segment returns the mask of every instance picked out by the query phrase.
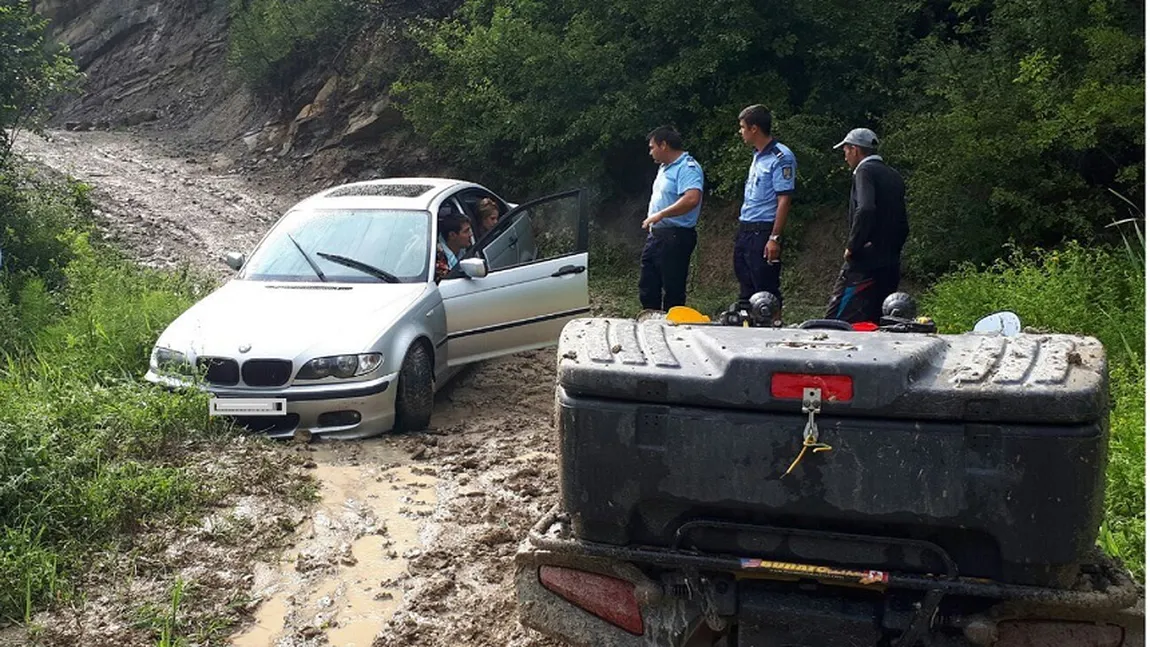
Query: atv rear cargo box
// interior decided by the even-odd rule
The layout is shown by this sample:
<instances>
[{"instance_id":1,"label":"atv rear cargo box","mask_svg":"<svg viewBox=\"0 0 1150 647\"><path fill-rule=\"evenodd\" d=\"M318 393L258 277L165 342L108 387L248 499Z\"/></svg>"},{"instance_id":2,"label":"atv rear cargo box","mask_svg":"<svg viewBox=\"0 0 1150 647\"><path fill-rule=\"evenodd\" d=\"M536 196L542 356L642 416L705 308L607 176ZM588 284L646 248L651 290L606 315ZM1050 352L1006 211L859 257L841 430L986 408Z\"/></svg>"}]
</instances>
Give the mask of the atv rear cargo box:
<instances>
[{"instance_id":1,"label":"atv rear cargo box","mask_svg":"<svg viewBox=\"0 0 1150 647\"><path fill-rule=\"evenodd\" d=\"M586 317L567 324L560 339L557 399L562 503L578 538L615 545L676 546L702 551L942 574L957 565L959 575L1041 586L1068 586L1096 540L1102 512L1108 433L1108 387L1105 353L1096 339L1064 335L959 335L729 327ZM786 475L804 445L804 430L811 420L826 451L808 450ZM818 397L804 414L804 390L815 388ZM812 531L834 532L834 542Z\"/></svg>"}]
</instances>

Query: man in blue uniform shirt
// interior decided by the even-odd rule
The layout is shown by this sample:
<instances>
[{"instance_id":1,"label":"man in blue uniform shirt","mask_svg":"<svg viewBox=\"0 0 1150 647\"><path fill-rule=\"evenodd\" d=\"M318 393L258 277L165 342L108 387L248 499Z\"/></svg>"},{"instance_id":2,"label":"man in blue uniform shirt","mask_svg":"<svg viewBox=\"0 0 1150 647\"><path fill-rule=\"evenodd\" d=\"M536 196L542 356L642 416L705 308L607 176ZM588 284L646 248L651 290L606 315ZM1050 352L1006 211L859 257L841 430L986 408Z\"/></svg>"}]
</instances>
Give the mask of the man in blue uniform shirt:
<instances>
[{"instance_id":1,"label":"man in blue uniform shirt","mask_svg":"<svg viewBox=\"0 0 1150 647\"><path fill-rule=\"evenodd\" d=\"M771 135L772 116L765 106L756 104L743 109L739 115L740 133L744 142L752 146L755 150L747 177L734 250L734 271L740 287L739 300L745 303L755 292L766 291L774 294L782 305L783 298L780 287L782 234L796 185L797 165L793 152Z\"/></svg>"},{"instance_id":2,"label":"man in blue uniform shirt","mask_svg":"<svg viewBox=\"0 0 1150 647\"><path fill-rule=\"evenodd\" d=\"M649 231L640 261L639 297L643 309L668 311L671 307L685 305L687 280L690 260L697 242L696 226L701 208L704 177L701 165L684 150L681 135L669 126L661 126L648 135L649 154L660 165L653 184L648 214L641 226Z\"/></svg>"}]
</instances>

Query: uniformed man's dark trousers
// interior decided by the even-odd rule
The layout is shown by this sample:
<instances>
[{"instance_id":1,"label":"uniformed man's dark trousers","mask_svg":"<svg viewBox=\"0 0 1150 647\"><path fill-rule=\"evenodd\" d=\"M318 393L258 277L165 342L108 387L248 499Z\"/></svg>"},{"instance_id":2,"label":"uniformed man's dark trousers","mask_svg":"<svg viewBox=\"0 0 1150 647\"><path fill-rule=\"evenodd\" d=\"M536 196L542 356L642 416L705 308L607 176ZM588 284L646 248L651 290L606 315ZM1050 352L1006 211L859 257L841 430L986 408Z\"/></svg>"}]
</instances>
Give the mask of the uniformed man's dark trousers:
<instances>
[{"instance_id":1,"label":"uniformed man's dark trousers","mask_svg":"<svg viewBox=\"0 0 1150 647\"><path fill-rule=\"evenodd\" d=\"M769 262L764 258L765 248L770 236L772 224L764 223L762 225L749 227L741 224L736 237L734 248L734 271L740 287L739 299L744 302L757 292L765 291L773 294L779 299L780 307L783 300L780 285L780 280L782 265L781 257L775 262Z\"/></svg>"},{"instance_id":2,"label":"uniformed man's dark trousers","mask_svg":"<svg viewBox=\"0 0 1150 647\"><path fill-rule=\"evenodd\" d=\"M852 268L848 264L844 264L835 284L825 317L829 319L837 319L853 323L860 322L868 322L879 323L882 313L882 302L892 293L897 291L900 279L900 265L893 265L860 271Z\"/></svg>"},{"instance_id":3,"label":"uniformed man's dark trousers","mask_svg":"<svg viewBox=\"0 0 1150 647\"><path fill-rule=\"evenodd\" d=\"M668 311L671 307L686 305L686 287L691 256L697 243L697 234L695 228L683 227L653 227L648 237L640 259L639 295L641 304L644 309Z\"/></svg>"}]
</instances>

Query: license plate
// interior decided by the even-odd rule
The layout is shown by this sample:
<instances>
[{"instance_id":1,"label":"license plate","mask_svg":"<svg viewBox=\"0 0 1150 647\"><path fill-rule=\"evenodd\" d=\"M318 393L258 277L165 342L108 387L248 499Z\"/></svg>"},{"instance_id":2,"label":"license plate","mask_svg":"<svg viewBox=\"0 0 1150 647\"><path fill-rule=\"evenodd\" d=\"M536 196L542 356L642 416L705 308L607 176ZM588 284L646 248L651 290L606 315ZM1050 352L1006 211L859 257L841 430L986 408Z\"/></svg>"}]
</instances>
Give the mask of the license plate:
<instances>
[{"instance_id":1,"label":"license plate","mask_svg":"<svg viewBox=\"0 0 1150 647\"><path fill-rule=\"evenodd\" d=\"M213 416L235 416L248 415L281 416L287 415L287 402L285 398L211 398L209 405L209 414Z\"/></svg>"}]
</instances>

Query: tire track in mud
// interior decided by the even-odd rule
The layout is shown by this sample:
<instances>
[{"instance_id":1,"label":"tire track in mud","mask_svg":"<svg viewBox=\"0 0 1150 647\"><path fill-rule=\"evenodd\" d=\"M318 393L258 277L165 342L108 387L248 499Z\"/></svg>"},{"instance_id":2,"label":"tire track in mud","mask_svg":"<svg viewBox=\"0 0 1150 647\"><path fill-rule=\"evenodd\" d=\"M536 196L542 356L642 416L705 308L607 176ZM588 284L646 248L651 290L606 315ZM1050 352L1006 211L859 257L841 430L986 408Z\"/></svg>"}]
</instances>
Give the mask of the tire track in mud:
<instances>
[{"instance_id":1,"label":"tire track in mud","mask_svg":"<svg viewBox=\"0 0 1150 647\"><path fill-rule=\"evenodd\" d=\"M302 452L319 485L320 502L285 522L294 527L290 547L269 558L254 544L246 554L247 616L231 637L236 646L403 645L503 647L556 644L518 625L515 612L512 561L516 547L532 523L557 499L555 443L551 426L555 357L549 349L486 362L465 371L439 392L430 430L361 441L282 445L284 454ZM122 132L51 132L49 141L24 133L14 149L25 158L91 184L103 234L145 265L162 269L188 263L221 279L231 273L221 260L226 251L248 251L275 219L301 195L271 193L262 181L219 172L227 160L200 161L161 150L155 143ZM99 636L100 627L82 627L78 634Z\"/></svg>"}]
</instances>

